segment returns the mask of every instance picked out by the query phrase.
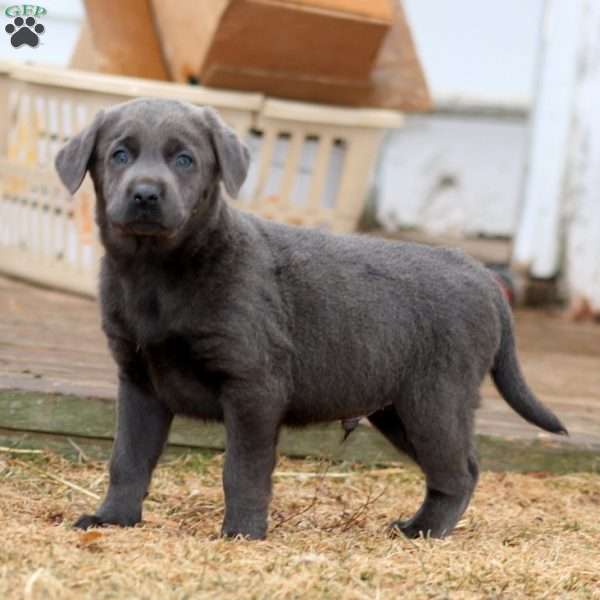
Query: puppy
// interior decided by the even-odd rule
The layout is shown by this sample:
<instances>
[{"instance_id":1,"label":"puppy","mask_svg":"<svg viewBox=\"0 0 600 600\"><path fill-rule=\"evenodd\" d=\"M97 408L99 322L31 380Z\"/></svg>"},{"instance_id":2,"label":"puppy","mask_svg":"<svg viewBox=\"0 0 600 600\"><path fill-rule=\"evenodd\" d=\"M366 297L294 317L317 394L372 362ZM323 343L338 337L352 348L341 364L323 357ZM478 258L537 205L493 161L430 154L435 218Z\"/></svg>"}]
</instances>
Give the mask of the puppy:
<instances>
[{"instance_id":1,"label":"puppy","mask_svg":"<svg viewBox=\"0 0 600 600\"><path fill-rule=\"evenodd\" d=\"M225 422L227 446L223 477L225 500L223 535L264 539L280 426L353 419L364 414L389 441L419 464L427 480L424 504L411 519L391 525L408 536L443 537L451 531L467 507L479 476L473 441L473 419L483 377L490 372L503 398L525 419L550 432L567 433L560 421L536 399L524 380L517 361L510 311L494 276L459 251L353 236L339 236L270 222L233 208L221 195L221 184L233 198L245 179L249 162L248 150L213 110L171 100L137 99L100 112L90 126L67 143L55 158L59 177L73 194L89 170L97 197L96 218L105 252L101 267L100 292L103 328L119 371L118 425L110 466L108 494L95 515L83 515L74 526L81 528L105 524L131 526L141 520L143 500L175 414Z\"/></svg>"}]
</instances>

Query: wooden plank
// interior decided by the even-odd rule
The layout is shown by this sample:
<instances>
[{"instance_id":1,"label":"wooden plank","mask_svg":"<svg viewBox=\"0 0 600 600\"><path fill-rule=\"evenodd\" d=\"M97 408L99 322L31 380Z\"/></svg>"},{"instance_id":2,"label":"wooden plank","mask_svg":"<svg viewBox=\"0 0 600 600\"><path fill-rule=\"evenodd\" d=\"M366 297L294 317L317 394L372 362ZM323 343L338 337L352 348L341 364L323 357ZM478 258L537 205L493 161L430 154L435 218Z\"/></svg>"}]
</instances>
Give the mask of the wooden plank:
<instances>
[{"instance_id":1,"label":"wooden plank","mask_svg":"<svg viewBox=\"0 0 600 600\"><path fill-rule=\"evenodd\" d=\"M47 434L35 432L17 431L0 427L0 445L7 448L26 449L41 449L55 452L76 460L81 453L77 450L78 446L86 457L95 460L107 460L110 456L112 445L112 440L108 439L91 438L74 436L65 436L58 434Z\"/></svg>"},{"instance_id":2,"label":"wooden plank","mask_svg":"<svg viewBox=\"0 0 600 600\"><path fill-rule=\"evenodd\" d=\"M69 68L93 71L99 70L101 62L101 58L96 50L93 39L90 24L85 20L81 26L78 38L69 64Z\"/></svg>"},{"instance_id":3,"label":"wooden plank","mask_svg":"<svg viewBox=\"0 0 600 600\"><path fill-rule=\"evenodd\" d=\"M478 436L480 462L483 469L493 471L542 472L562 473L577 472L587 472L600 473L600 455L598 450L582 450L561 444L554 444L542 441L534 442L526 442L518 440L507 440L492 436Z\"/></svg>"},{"instance_id":4,"label":"wooden plank","mask_svg":"<svg viewBox=\"0 0 600 600\"><path fill-rule=\"evenodd\" d=\"M383 237L387 239L418 243L436 246L459 248L468 254L487 264L507 264L510 260L512 245L510 239L456 237L448 235L432 235L417 229L401 229L391 232L378 229L369 231L369 234Z\"/></svg>"},{"instance_id":5,"label":"wooden plank","mask_svg":"<svg viewBox=\"0 0 600 600\"><path fill-rule=\"evenodd\" d=\"M104 72L121 75L132 75L152 79L165 80L169 78L153 23L153 16L149 0L129 0L125 3L115 3L102 0L85 0L86 12L92 34L93 44L98 56L98 68Z\"/></svg>"},{"instance_id":6,"label":"wooden plank","mask_svg":"<svg viewBox=\"0 0 600 600\"><path fill-rule=\"evenodd\" d=\"M1 392L0 397L0 445L19 448L45 448L76 456L79 448L92 458L107 458L111 444L114 403L87 398L27 394L20 392ZM342 431L340 425L324 425L298 429L283 428L278 452L291 457L312 457L367 464L395 462L411 463L372 428L360 425L346 442L342 442ZM533 442L510 441L490 436L478 436L479 455L482 467L489 470L544 471L559 473L588 471L600 473L600 453L596 450L583 450L550 441ZM223 426L219 424L208 424L186 419L175 419L166 457L188 451L221 451L225 449L225 438Z\"/></svg>"},{"instance_id":7,"label":"wooden plank","mask_svg":"<svg viewBox=\"0 0 600 600\"><path fill-rule=\"evenodd\" d=\"M431 101L423 72L404 12L399 7L394 11L391 3L337 0L325 2L310 0L310 10L305 2L270 0L267 2L230 2L221 19L202 65L201 76L205 84L217 87L260 91L276 97L343 105L381 107L404 110L421 111L430 109ZM239 47L240 29L244 37L255 42L240 52ZM288 36L276 35L283 28ZM336 11L337 7L345 8L345 12Z\"/></svg>"},{"instance_id":8,"label":"wooden plank","mask_svg":"<svg viewBox=\"0 0 600 600\"><path fill-rule=\"evenodd\" d=\"M433 105L425 76L405 13L400 2L395 0L395 12L391 29L388 33L379 52L374 68L371 73L371 85L370 94L364 105L400 110L408 112L424 112L432 109Z\"/></svg>"},{"instance_id":9,"label":"wooden plank","mask_svg":"<svg viewBox=\"0 0 600 600\"><path fill-rule=\"evenodd\" d=\"M381 44L392 23L392 12L388 4L387 18L380 20L353 15L343 11L315 11L295 3L275 1L259 2L248 0L237 0L229 3L222 15L206 54L200 75L206 84L220 87L220 73L227 72L233 74L232 84L238 89L243 89L243 75L252 79L258 74L264 76L260 81L266 93L274 96L285 97L281 92L283 83L292 82L302 87L306 81L340 84L366 83ZM237 85L237 75L242 76ZM323 101L314 96L313 101Z\"/></svg>"},{"instance_id":10,"label":"wooden plank","mask_svg":"<svg viewBox=\"0 0 600 600\"><path fill-rule=\"evenodd\" d=\"M229 0L212 0L208 2L199 2L195 0L178 0L175 9L172 0L151 0L153 10L155 17L155 26L171 76L176 81L187 84L191 78L198 79L205 58L224 10L229 3Z\"/></svg>"},{"instance_id":11,"label":"wooden plank","mask_svg":"<svg viewBox=\"0 0 600 600\"><path fill-rule=\"evenodd\" d=\"M555 276L559 271L562 248L561 226L563 193L575 87L580 67L577 52L585 0L573 0L569 2L553 0L546 3L545 23L534 109L532 115L531 136L524 194L524 205L515 241L513 259L516 266L527 270L536 277L547 278Z\"/></svg>"},{"instance_id":12,"label":"wooden plank","mask_svg":"<svg viewBox=\"0 0 600 600\"><path fill-rule=\"evenodd\" d=\"M369 3L362 0L272 0L270 1L283 6L289 5L297 9L306 10L312 10L331 14L335 14L345 18L353 18L358 17L361 19L377 21L384 23L390 23L392 12L391 7L393 3L389 0L369 0Z\"/></svg>"},{"instance_id":13,"label":"wooden plank","mask_svg":"<svg viewBox=\"0 0 600 600\"><path fill-rule=\"evenodd\" d=\"M569 155L566 179L570 184L564 194L564 201L568 203L570 216L566 225L565 271L571 301L573 317L582 319L594 316L600 317L600 234L600 203L597 198L600 184L600 122L597 108L600 91L600 61L598 31L600 24L600 4L589 0L586 4L586 15L579 40L578 64L586 66L580 69L575 89L574 113L568 151Z\"/></svg>"},{"instance_id":14,"label":"wooden plank","mask_svg":"<svg viewBox=\"0 0 600 600\"><path fill-rule=\"evenodd\" d=\"M9 430L104 439L111 439L114 433L115 403L110 400L15 391L1 391L0 396L0 427ZM353 459L362 456L362 460L369 462L398 459L397 453L386 440L367 427L361 428L352 435L346 443L342 444L343 431L339 422L302 429L283 428L279 446L281 452L290 456L327 456L339 459ZM194 448L221 450L225 448L225 435L223 425L215 423L207 423L177 416L169 437L169 444Z\"/></svg>"},{"instance_id":15,"label":"wooden plank","mask_svg":"<svg viewBox=\"0 0 600 600\"><path fill-rule=\"evenodd\" d=\"M180 82L188 82L191 77L198 78L201 74L205 58L209 50L224 12L231 0L211 0L211 2L197 2L197 0L179 0L175 10L172 2L167 0L151 0L155 18L155 24L166 61L173 79ZM310 9L317 10L325 14L334 14L339 18L344 18L389 23L390 17L390 0L379 0L366 3L362 0L293 0L293 2L278 2L283 5L290 4L288 10Z\"/></svg>"},{"instance_id":16,"label":"wooden plank","mask_svg":"<svg viewBox=\"0 0 600 600\"><path fill-rule=\"evenodd\" d=\"M112 437L114 426L114 402L109 400L81 398L73 396L47 395L14 391L2 391L0 395L0 426L7 429L30 431L59 434L69 434L108 439Z\"/></svg>"},{"instance_id":17,"label":"wooden plank","mask_svg":"<svg viewBox=\"0 0 600 600\"><path fill-rule=\"evenodd\" d=\"M58 453L73 460L87 459L94 460L106 460L110 457L112 446L112 440L108 439L81 437L73 435L65 436L58 434L49 434L34 432L23 432L0 428L0 446L7 448L41 450L46 450ZM162 456L162 460L169 460L185 454L214 454L214 451L178 446L168 446Z\"/></svg>"}]
</instances>

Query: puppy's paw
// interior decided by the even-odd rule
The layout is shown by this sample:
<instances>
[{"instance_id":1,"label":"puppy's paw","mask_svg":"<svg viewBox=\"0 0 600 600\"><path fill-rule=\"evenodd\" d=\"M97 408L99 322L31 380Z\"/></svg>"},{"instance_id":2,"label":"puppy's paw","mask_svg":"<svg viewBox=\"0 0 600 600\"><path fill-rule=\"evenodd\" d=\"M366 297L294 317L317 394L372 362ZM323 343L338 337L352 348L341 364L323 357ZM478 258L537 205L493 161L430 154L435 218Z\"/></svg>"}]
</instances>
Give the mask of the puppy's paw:
<instances>
[{"instance_id":1,"label":"puppy's paw","mask_svg":"<svg viewBox=\"0 0 600 600\"><path fill-rule=\"evenodd\" d=\"M86 530L92 527L99 527L103 525L103 522L97 516L93 515L84 514L74 523L73 528L78 529Z\"/></svg>"},{"instance_id":2,"label":"puppy's paw","mask_svg":"<svg viewBox=\"0 0 600 600\"><path fill-rule=\"evenodd\" d=\"M266 527L262 528L232 527L223 527L221 535L222 537L230 539L241 538L248 540L266 540Z\"/></svg>"},{"instance_id":3,"label":"puppy's paw","mask_svg":"<svg viewBox=\"0 0 600 600\"><path fill-rule=\"evenodd\" d=\"M266 539L268 526L267 511L264 507L257 508L237 505L230 503L226 508L221 533L222 537L229 538L235 538L239 537L250 540L262 540Z\"/></svg>"},{"instance_id":4,"label":"puppy's paw","mask_svg":"<svg viewBox=\"0 0 600 600\"><path fill-rule=\"evenodd\" d=\"M444 538L450 533L443 529L420 526L411 519L404 521L395 521L390 524L388 528L388 534L392 537L404 536L410 539L422 538Z\"/></svg>"},{"instance_id":5,"label":"puppy's paw","mask_svg":"<svg viewBox=\"0 0 600 600\"><path fill-rule=\"evenodd\" d=\"M267 522L266 518L255 516L250 516L243 519L227 518L224 520L221 533L222 537L229 538L237 538L239 537L250 540L262 540L266 539L267 533Z\"/></svg>"},{"instance_id":6,"label":"puppy's paw","mask_svg":"<svg viewBox=\"0 0 600 600\"><path fill-rule=\"evenodd\" d=\"M73 525L74 528L86 530L92 527L101 527L107 525L117 525L123 527L132 527L141 521L141 518L137 517L125 517L121 516L117 517L106 517L99 515L86 515L81 516Z\"/></svg>"}]
</instances>

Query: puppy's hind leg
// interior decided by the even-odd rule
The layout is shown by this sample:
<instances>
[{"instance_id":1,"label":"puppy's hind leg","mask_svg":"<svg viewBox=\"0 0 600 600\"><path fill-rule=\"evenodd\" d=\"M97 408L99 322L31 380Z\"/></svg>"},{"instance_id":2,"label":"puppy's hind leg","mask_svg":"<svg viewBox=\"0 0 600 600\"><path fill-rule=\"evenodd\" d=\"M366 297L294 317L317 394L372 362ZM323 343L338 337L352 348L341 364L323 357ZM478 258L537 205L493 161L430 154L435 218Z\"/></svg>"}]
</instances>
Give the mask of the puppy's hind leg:
<instances>
[{"instance_id":1,"label":"puppy's hind leg","mask_svg":"<svg viewBox=\"0 0 600 600\"><path fill-rule=\"evenodd\" d=\"M450 534L468 506L478 479L478 467L473 446L473 413L477 402L478 394L441 385L428 391L427 395L416 394L397 403L398 421L403 430L396 434L396 446L413 457L423 470L426 480L426 498L417 513L410 520L394 522L391 527L392 531L398 530L410 538L422 536L440 538ZM382 431L393 443L395 437ZM388 428L391 421L388 417Z\"/></svg>"},{"instance_id":2,"label":"puppy's hind leg","mask_svg":"<svg viewBox=\"0 0 600 600\"><path fill-rule=\"evenodd\" d=\"M374 427L400 451L409 456L413 461L417 462L415 450L407 436L405 427L399 417L397 411L394 406L390 405L369 415L368 419Z\"/></svg>"}]
</instances>

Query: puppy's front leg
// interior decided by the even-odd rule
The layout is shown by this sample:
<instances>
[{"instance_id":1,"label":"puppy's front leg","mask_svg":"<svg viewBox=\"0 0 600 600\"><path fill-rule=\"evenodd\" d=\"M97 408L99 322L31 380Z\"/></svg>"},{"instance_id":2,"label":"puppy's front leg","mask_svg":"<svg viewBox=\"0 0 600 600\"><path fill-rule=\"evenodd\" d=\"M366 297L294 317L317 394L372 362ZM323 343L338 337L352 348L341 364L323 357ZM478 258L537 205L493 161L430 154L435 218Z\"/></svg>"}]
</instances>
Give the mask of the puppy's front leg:
<instances>
[{"instance_id":1,"label":"puppy's front leg","mask_svg":"<svg viewBox=\"0 0 600 600\"><path fill-rule=\"evenodd\" d=\"M104 524L115 524L123 526L132 526L141 520L143 498L147 493L152 473L163 449L173 417L172 413L152 394L143 390L135 384L125 379L121 379L119 385L117 430L110 463L110 479L109 488L105 499L94 515L82 515L73 526L83 529Z\"/></svg>"},{"instance_id":2,"label":"puppy's front leg","mask_svg":"<svg viewBox=\"0 0 600 600\"><path fill-rule=\"evenodd\" d=\"M227 441L223 480L225 496L225 514L221 535L228 537L242 536L251 539L262 539L266 538L268 509L271 495L271 480L276 458L276 451L279 423L268 411L251 410L258 407L257 403L252 406L225 406L225 421Z\"/></svg>"}]
</instances>

